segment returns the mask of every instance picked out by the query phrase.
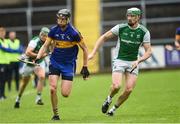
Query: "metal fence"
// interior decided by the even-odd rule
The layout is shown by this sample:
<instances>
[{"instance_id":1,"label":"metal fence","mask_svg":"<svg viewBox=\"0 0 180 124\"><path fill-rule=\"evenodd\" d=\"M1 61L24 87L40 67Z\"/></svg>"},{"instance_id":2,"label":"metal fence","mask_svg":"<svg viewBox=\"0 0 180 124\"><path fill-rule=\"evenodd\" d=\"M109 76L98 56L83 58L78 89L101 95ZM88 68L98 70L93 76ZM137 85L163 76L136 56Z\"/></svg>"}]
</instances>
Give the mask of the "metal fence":
<instances>
[{"instance_id":1,"label":"metal fence","mask_svg":"<svg viewBox=\"0 0 180 124\"><path fill-rule=\"evenodd\" d=\"M16 31L19 37L21 37L22 43L23 41L26 45L28 40L29 41L32 37L34 32L36 35L37 33L41 27L45 26L50 27L56 23L55 21L55 15L58 10L63 8L67 8L71 10L72 4L72 0L63 0L66 5L61 5L62 1L62 0L58 2L60 3L56 5L46 6L33 6L33 0L26 0L27 7L8 8L0 9L1 21L0 21L2 25L5 21L7 31ZM50 19L51 17L54 18L54 19ZM12 23L17 23L15 24L10 24ZM49 15L48 17L46 16ZM50 21L47 20L52 20ZM44 21L43 19L44 17ZM33 23L34 21L34 25Z\"/></svg>"}]
</instances>

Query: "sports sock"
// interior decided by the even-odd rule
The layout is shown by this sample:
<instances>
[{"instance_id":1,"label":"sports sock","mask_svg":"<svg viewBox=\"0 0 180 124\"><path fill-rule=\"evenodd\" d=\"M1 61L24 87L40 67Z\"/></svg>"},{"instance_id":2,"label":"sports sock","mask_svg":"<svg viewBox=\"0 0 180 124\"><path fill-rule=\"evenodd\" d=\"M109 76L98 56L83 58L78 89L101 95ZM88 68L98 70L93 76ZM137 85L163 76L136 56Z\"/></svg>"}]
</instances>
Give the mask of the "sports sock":
<instances>
[{"instance_id":1,"label":"sports sock","mask_svg":"<svg viewBox=\"0 0 180 124\"><path fill-rule=\"evenodd\" d=\"M52 110L54 111L53 112L55 116L58 116L58 109L56 108Z\"/></svg>"},{"instance_id":2,"label":"sports sock","mask_svg":"<svg viewBox=\"0 0 180 124\"><path fill-rule=\"evenodd\" d=\"M36 100L42 99L41 98L41 93L39 91L37 94Z\"/></svg>"},{"instance_id":3,"label":"sports sock","mask_svg":"<svg viewBox=\"0 0 180 124\"><path fill-rule=\"evenodd\" d=\"M110 101L111 103L112 97L109 96L111 95L108 95L107 100L110 104Z\"/></svg>"},{"instance_id":4,"label":"sports sock","mask_svg":"<svg viewBox=\"0 0 180 124\"><path fill-rule=\"evenodd\" d=\"M21 95L20 97L19 94L16 98L16 102L20 102Z\"/></svg>"},{"instance_id":5,"label":"sports sock","mask_svg":"<svg viewBox=\"0 0 180 124\"><path fill-rule=\"evenodd\" d=\"M118 107L119 106L115 105L110 109L113 111L115 111Z\"/></svg>"}]
</instances>

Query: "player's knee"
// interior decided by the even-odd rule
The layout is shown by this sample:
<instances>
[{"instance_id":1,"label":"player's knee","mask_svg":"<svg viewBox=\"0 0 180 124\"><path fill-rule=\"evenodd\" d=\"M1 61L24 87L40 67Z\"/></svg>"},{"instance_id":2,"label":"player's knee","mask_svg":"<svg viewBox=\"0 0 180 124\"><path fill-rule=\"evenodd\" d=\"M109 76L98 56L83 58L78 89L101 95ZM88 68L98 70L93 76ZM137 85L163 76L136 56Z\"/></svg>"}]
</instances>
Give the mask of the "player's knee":
<instances>
[{"instance_id":1,"label":"player's knee","mask_svg":"<svg viewBox=\"0 0 180 124\"><path fill-rule=\"evenodd\" d=\"M50 88L51 95L52 94L56 93L56 86L51 85Z\"/></svg>"},{"instance_id":2,"label":"player's knee","mask_svg":"<svg viewBox=\"0 0 180 124\"><path fill-rule=\"evenodd\" d=\"M44 81L45 80L45 76L44 75L40 75L39 78L39 80Z\"/></svg>"},{"instance_id":3,"label":"player's knee","mask_svg":"<svg viewBox=\"0 0 180 124\"><path fill-rule=\"evenodd\" d=\"M134 88L130 87L125 89L125 93L129 95L132 91L133 89Z\"/></svg>"},{"instance_id":4,"label":"player's knee","mask_svg":"<svg viewBox=\"0 0 180 124\"><path fill-rule=\"evenodd\" d=\"M67 97L71 94L68 92L61 92L61 93L63 97Z\"/></svg>"},{"instance_id":5,"label":"player's knee","mask_svg":"<svg viewBox=\"0 0 180 124\"><path fill-rule=\"evenodd\" d=\"M113 82L112 87L114 90L119 90L120 89L120 85L116 83L114 83Z\"/></svg>"}]
</instances>

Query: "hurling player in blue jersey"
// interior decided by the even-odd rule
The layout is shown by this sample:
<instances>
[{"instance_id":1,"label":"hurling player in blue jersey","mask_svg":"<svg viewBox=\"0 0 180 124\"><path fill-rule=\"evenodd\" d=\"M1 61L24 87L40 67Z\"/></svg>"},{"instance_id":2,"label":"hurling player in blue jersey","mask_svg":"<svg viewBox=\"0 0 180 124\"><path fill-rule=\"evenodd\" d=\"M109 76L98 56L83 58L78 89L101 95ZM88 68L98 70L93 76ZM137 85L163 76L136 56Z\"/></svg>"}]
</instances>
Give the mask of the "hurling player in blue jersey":
<instances>
[{"instance_id":1,"label":"hurling player in blue jersey","mask_svg":"<svg viewBox=\"0 0 180 124\"><path fill-rule=\"evenodd\" d=\"M76 62L78 51L78 45L83 51L83 67L81 71L81 75L82 74L84 79L88 78L89 74L89 72L87 68L88 55L88 51L86 46L81 35L80 34L70 23L70 11L66 9L61 9L57 14L57 25L51 28L50 33L49 31L48 37L45 43L41 48L39 52L35 62L39 60L43 54L51 44L54 44L54 48L53 50L50 58L49 75L50 88L51 98L52 107L54 115L53 114L52 120L60 120L60 118L58 112L58 105L57 107L58 100L56 91L57 89L57 83L60 76L61 74L61 80L62 78L61 85L61 92L62 96L67 97L69 96L72 88L72 83L73 79L76 69Z\"/></svg>"}]
</instances>

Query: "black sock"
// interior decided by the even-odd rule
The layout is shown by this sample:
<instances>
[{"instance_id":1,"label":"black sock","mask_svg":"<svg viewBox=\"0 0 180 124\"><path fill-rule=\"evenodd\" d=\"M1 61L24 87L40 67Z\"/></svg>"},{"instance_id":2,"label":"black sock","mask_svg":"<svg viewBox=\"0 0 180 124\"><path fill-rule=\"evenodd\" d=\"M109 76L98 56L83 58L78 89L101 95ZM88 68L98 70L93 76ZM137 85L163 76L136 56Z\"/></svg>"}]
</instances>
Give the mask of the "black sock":
<instances>
[{"instance_id":1,"label":"black sock","mask_svg":"<svg viewBox=\"0 0 180 124\"><path fill-rule=\"evenodd\" d=\"M55 116L59 116L58 113L58 109L57 108L53 109L53 111Z\"/></svg>"},{"instance_id":2,"label":"black sock","mask_svg":"<svg viewBox=\"0 0 180 124\"><path fill-rule=\"evenodd\" d=\"M115 103L114 107L117 109L119 106L118 107Z\"/></svg>"}]
</instances>

